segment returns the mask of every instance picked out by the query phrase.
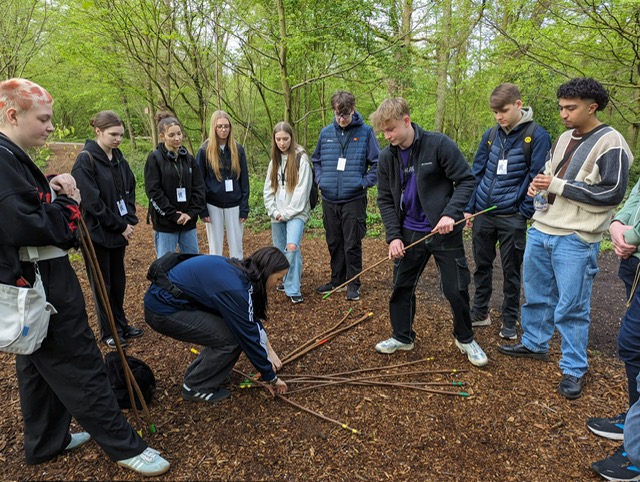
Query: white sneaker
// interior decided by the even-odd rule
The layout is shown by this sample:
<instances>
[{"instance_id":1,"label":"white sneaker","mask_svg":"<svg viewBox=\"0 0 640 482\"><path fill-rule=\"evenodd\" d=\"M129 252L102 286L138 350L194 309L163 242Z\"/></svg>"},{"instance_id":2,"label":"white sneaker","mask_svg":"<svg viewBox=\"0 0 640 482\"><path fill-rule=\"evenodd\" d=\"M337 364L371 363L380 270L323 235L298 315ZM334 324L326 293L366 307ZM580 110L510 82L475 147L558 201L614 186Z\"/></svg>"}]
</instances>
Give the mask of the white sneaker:
<instances>
[{"instance_id":1,"label":"white sneaker","mask_svg":"<svg viewBox=\"0 0 640 482\"><path fill-rule=\"evenodd\" d=\"M169 462L160 456L158 451L149 447L147 447L141 454L124 460L117 461L117 464L128 468L144 476L153 476L160 475L168 471L170 467Z\"/></svg>"},{"instance_id":2,"label":"white sneaker","mask_svg":"<svg viewBox=\"0 0 640 482\"><path fill-rule=\"evenodd\" d=\"M72 450L81 446L88 442L92 437L86 432L80 432L78 433L71 434L71 440L64 450Z\"/></svg>"},{"instance_id":3,"label":"white sneaker","mask_svg":"<svg viewBox=\"0 0 640 482\"><path fill-rule=\"evenodd\" d=\"M488 362L488 358L484 352L475 340L469 343L460 343L456 338L455 342L461 353L465 353L467 355L468 359L474 366L481 367L485 366Z\"/></svg>"},{"instance_id":4,"label":"white sneaker","mask_svg":"<svg viewBox=\"0 0 640 482\"><path fill-rule=\"evenodd\" d=\"M388 339L378 343L375 347L376 351L380 353L389 354L393 353L398 350L411 351L414 347L414 343L403 343L399 341L392 337Z\"/></svg>"}]
</instances>

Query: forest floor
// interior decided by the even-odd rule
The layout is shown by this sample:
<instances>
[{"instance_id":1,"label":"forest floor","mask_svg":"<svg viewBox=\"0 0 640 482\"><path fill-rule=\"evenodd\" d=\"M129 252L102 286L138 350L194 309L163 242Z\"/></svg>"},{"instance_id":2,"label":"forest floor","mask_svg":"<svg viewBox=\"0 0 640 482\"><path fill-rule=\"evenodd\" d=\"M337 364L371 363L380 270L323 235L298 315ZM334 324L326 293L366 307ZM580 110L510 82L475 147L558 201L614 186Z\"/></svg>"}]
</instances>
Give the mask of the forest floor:
<instances>
[{"instance_id":1,"label":"forest floor","mask_svg":"<svg viewBox=\"0 0 640 482\"><path fill-rule=\"evenodd\" d=\"M329 374L415 362L415 364L374 372L393 375L382 379L455 393L463 389L470 397L450 395L399 387L337 384L289 394L288 399L357 430L357 434L270 396L264 388L241 389L242 376L234 374L230 386L232 397L214 405L184 401L181 397L182 372L195 356L190 349L198 347L167 338L151 330L144 322L142 298L147 287L146 271L154 256L151 226L145 224L146 211L140 209L140 220L126 258L128 281L125 310L132 325L145 329L145 335L132 341L126 352L147 362L154 372L158 384L150 410L158 432L143 436L173 464L171 470L157 480L214 480L237 481L277 480L450 481L535 481L600 480L589 465L613 452L618 444L592 435L585 427L586 417L615 415L627 408L626 379L622 365L616 358L616 338L624 308L624 288L617 276L618 261L612 252L601 253L592 298L592 325L589 345L590 369L582 398L570 402L558 394L560 345L556 335L551 342L549 362L506 357L498 353L502 280L497 259L491 312L492 326L476 329L476 339L491 360L483 370L472 366L453 344L451 310L440 291L438 271L431 260L417 287L416 345L414 351L385 355L376 353L373 345L389 336L388 300L391 289L391 263L386 261L363 276L361 301L349 302L338 292L325 300L313 290L328 281L329 258L322 232L307 232L302 243L304 303L294 306L282 292L269 294L269 319L265 325L274 348L282 357L336 324L351 309L348 324L371 312L366 320L286 366L280 374L292 391L306 386L292 381L302 375ZM139 476L110 462L94 442L42 465L28 466L24 463L22 425L13 355L0 354L0 394L4 404L0 420L0 480L138 480ZM381 239L364 239L364 267L386 257L387 244ZM94 308L80 255L71 256L83 287L91 326L97 334ZM245 255L271 242L270 232L245 232ZM247 374L254 370L243 354L236 368ZM203 225L199 225L200 250L207 251ZM464 387L424 385L463 381ZM466 253L473 271L469 248Z\"/></svg>"}]
</instances>

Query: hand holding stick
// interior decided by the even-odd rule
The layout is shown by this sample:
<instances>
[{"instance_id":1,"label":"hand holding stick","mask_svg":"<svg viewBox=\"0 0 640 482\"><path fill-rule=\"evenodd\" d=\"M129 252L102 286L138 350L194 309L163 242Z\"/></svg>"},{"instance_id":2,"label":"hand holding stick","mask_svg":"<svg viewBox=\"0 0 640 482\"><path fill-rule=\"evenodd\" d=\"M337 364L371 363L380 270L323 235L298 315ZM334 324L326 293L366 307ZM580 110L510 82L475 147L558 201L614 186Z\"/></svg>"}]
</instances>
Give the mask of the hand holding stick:
<instances>
[{"instance_id":1,"label":"hand holding stick","mask_svg":"<svg viewBox=\"0 0 640 482\"><path fill-rule=\"evenodd\" d=\"M323 300L329 297L330 295L344 287L359 277L366 272L376 267L388 259L386 256L375 263L335 288L323 296ZM465 217L454 223L453 226L463 223L485 213L497 208L497 206L493 206L482 211L476 213L465 218ZM423 242L439 233L437 231L433 231L420 239L404 247L404 252L422 242Z\"/></svg>"}]
</instances>

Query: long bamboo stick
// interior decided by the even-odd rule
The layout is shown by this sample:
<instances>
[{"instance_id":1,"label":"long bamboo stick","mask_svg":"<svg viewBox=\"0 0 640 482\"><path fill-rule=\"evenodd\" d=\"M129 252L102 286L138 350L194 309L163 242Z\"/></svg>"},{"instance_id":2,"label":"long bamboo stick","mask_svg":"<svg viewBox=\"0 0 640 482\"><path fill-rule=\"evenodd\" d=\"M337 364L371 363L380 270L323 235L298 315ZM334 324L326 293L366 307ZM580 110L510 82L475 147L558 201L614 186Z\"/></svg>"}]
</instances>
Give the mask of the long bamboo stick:
<instances>
[{"instance_id":1,"label":"long bamboo stick","mask_svg":"<svg viewBox=\"0 0 640 482\"><path fill-rule=\"evenodd\" d=\"M289 358L301 351L310 345L324 338L325 336L333 331L344 322L353 310L353 308L350 308L341 320L332 327L317 335L293 350L285 356L283 357L282 362L283 364L288 363Z\"/></svg>"},{"instance_id":2,"label":"long bamboo stick","mask_svg":"<svg viewBox=\"0 0 640 482\"><path fill-rule=\"evenodd\" d=\"M334 331L328 335L326 335L324 339L315 342L315 343L291 357L282 362L282 366L299 358L307 353L312 350L324 344L339 334L345 331L350 329L366 320L374 314L370 312L359 319L353 323L347 326Z\"/></svg>"},{"instance_id":3,"label":"long bamboo stick","mask_svg":"<svg viewBox=\"0 0 640 482\"><path fill-rule=\"evenodd\" d=\"M361 276L366 272L376 267L389 259L388 256L381 259L372 265L363 270L362 271L324 295L322 299L327 299L330 295L344 287ZM453 226L460 224L490 211L497 208L497 206L493 206L472 215L468 218L464 218L453 223ZM404 252L422 242L423 242L439 233L437 232L432 232L405 247L404 246Z\"/></svg>"}]
</instances>

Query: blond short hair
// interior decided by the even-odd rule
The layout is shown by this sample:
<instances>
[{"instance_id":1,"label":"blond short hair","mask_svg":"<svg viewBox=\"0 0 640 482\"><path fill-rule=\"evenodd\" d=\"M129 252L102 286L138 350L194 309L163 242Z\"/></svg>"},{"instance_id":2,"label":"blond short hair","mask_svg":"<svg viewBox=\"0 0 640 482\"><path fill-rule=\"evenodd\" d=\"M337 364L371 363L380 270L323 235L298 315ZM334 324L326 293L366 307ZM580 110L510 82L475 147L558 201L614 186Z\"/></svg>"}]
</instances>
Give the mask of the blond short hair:
<instances>
[{"instance_id":1,"label":"blond short hair","mask_svg":"<svg viewBox=\"0 0 640 482\"><path fill-rule=\"evenodd\" d=\"M370 121L376 131L382 131L387 123L394 120L402 120L406 116L410 116L410 110L406 100L400 97L392 98L384 100L376 110L370 116Z\"/></svg>"},{"instance_id":2,"label":"blond short hair","mask_svg":"<svg viewBox=\"0 0 640 482\"><path fill-rule=\"evenodd\" d=\"M14 108L18 114L31 110L34 107L43 104L53 104L53 99L47 90L35 83L29 80L21 78L14 78L0 82L0 126L4 126L6 119L7 110Z\"/></svg>"}]
</instances>

